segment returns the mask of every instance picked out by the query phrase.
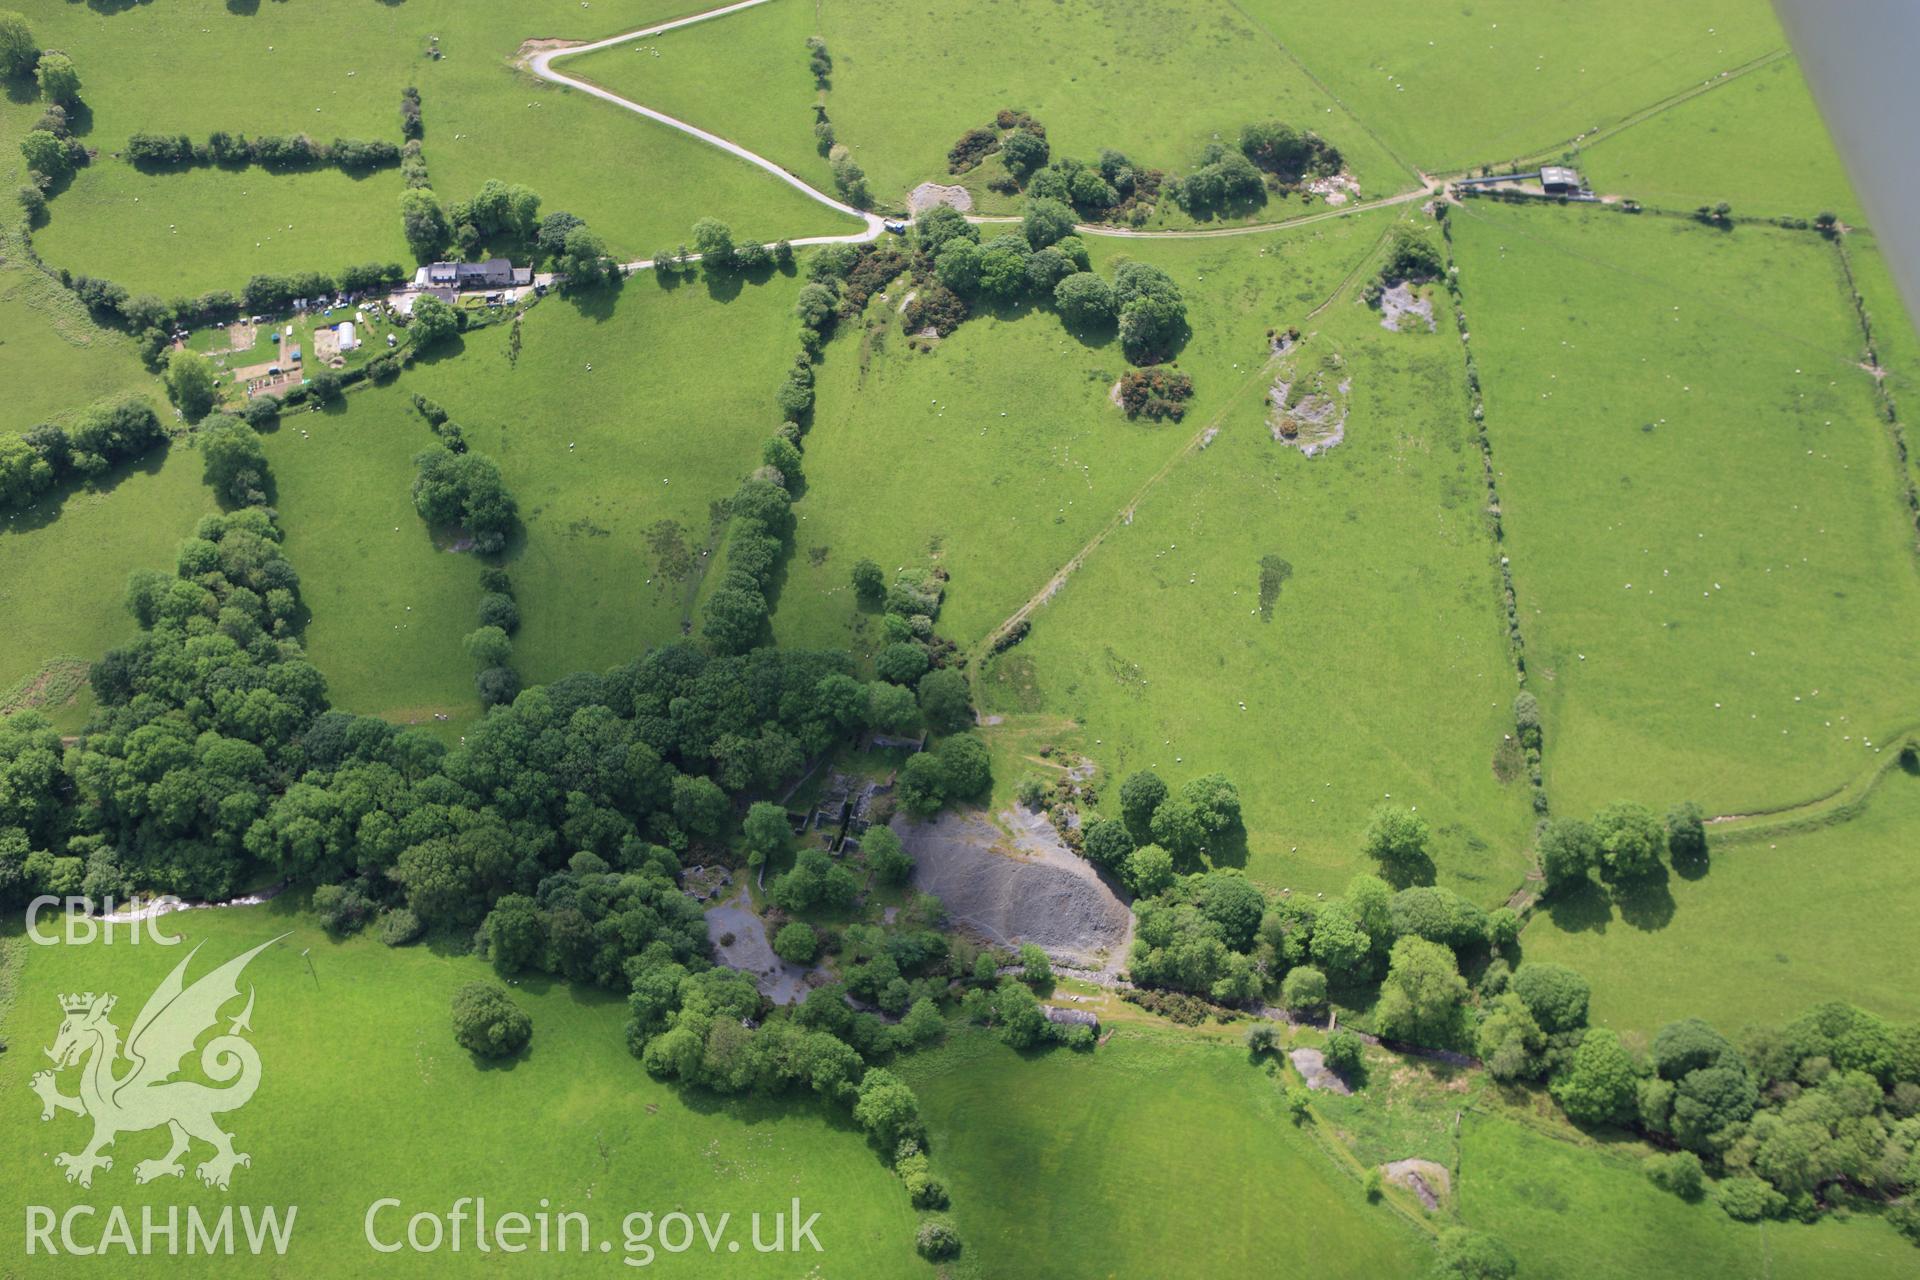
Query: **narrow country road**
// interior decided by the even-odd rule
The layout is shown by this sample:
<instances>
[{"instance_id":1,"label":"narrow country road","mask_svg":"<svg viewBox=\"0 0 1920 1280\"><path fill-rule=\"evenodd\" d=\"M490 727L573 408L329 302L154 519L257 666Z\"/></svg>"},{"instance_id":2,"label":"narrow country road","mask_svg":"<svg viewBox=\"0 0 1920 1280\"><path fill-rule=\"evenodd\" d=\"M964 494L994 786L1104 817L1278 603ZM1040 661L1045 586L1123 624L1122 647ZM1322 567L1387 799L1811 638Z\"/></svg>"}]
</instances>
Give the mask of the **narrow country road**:
<instances>
[{"instance_id":1,"label":"narrow country road","mask_svg":"<svg viewBox=\"0 0 1920 1280\"><path fill-rule=\"evenodd\" d=\"M527 67L539 78L580 91L684 133L753 165L823 206L865 223L863 230L840 235L807 237L789 241L795 246L868 243L880 237L887 221L873 212L860 210L818 189L776 163L728 139L594 84L556 70L552 64L559 60L610 48L763 5L771 0L738 0L731 4L588 43L540 50L529 57ZM1082 235L1143 239L1203 239L1258 234L1407 203L1433 196L1443 184L1430 178L1424 186L1392 196L1351 204L1285 220L1232 227L1147 231L1094 224L1077 224L1076 231ZM968 220L977 224L1016 223L1017 217L970 214ZM653 259L621 264L627 273L653 268Z\"/></svg>"},{"instance_id":2,"label":"narrow country road","mask_svg":"<svg viewBox=\"0 0 1920 1280\"><path fill-rule=\"evenodd\" d=\"M817 203L864 224L862 230L841 235L806 237L789 241L796 246L869 243L883 234L886 220L879 215L856 208L820 190L778 164L730 140L592 83L555 70L553 64L561 59L603 50L757 7L772 0L737 0L730 4L590 42L540 50L527 57L527 69L544 80L578 90L686 134L754 165ZM1283 220L1230 227L1146 231L1098 224L1077 224L1076 231L1083 235L1131 239L1200 239L1242 236L1291 228L1435 197L1446 188L1446 179L1417 170L1422 186L1386 197L1340 206ZM1644 108L1592 136L1612 134L1788 55L1786 50L1777 50ZM968 221L981 225L1018 222L1016 216L968 215ZM621 264L627 273L653 268L653 259ZM551 283L553 276L542 276L542 283Z\"/></svg>"},{"instance_id":3,"label":"narrow country road","mask_svg":"<svg viewBox=\"0 0 1920 1280\"><path fill-rule=\"evenodd\" d=\"M581 91L689 135L760 168L819 204L864 223L863 231L834 236L809 237L791 241L795 246L867 243L883 233L884 220L876 214L859 210L818 190L775 163L727 139L588 82L554 70L553 61L605 49L762 5L770 0L741 0L729 5L589 43L539 51L528 60L529 69L540 78ZM652 268L652 259L623 264L628 272Z\"/></svg>"}]
</instances>

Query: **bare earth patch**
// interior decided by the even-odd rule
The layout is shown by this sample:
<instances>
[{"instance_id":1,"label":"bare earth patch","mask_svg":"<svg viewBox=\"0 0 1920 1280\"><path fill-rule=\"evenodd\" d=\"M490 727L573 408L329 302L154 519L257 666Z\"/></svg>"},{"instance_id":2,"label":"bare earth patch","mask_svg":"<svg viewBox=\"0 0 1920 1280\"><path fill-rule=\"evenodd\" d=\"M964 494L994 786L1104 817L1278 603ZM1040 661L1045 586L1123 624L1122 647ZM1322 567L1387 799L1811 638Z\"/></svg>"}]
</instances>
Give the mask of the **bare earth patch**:
<instances>
[{"instance_id":1,"label":"bare earth patch","mask_svg":"<svg viewBox=\"0 0 1920 1280\"><path fill-rule=\"evenodd\" d=\"M1397 332L1404 331L1404 326L1412 322L1406 317L1415 317L1424 321L1427 331L1434 332L1435 326L1432 301L1419 295L1403 280L1381 294L1382 327Z\"/></svg>"},{"instance_id":2,"label":"bare earth patch","mask_svg":"<svg viewBox=\"0 0 1920 1280\"><path fill-rule=\"evenodd\" d=\"M587 42L579 40L551 38L541 38L526 40L516 51L511 61L514 66L521 69L529 69L533 57L542 52L579 46Z\"/></svg>"},{"instance_id":3,"label":"bare earth patch","mask_svg":"<svg viewBox=\"0 0 1920 1280\"><path fill-rule=\"evenodd\" d=\"M1323 1052L1316 1048L1297 1048L1290 1052L1289 1057L1294 1067L1300 1074L1309 1089L1328 1092L1340 1095L1350 1095L1352 1091L1349 1085L1335 1072L1325 1064Z\"/></svg>"},{"instance_id":4,"label":"bare earth patch","mask_svg":"<svg viewBox=\"0 0 1920 1280\"><path fill-rule=\"evenodd\" d=\"M1004 834L980 812L947 813L925 824L897 817L892 826L916 861L913 888L939 896L954 921L1003 946L1032 941L1051 954L1097 968L1118 969L1131 938L1132 913L1093 867L1064 846L1043 816L1015 813L1000 815L1014 835Z\"/></svg>"},{"instance_id":5,"label":"bare earth patch","mask_svg":"<svg viewBox=\"0 0 1920 1280\"><path fill-rule=\"evenodd\" d=\"M928 181L919 185L910 192L907 201L910 212L915 215L943 204L962 212L970 211L973 206L971 194L965 187L956 185L944 185Z\"/></svg>"},{"instance_id":6,"label":"bare earth patch","mask_svg":"<svg viewBox=\"0 0 1920 1280\"><path fill-rule=\"evenodd\" d=\"M1413 1191L1429 1210L1436 1210L1450 1191L1450 1175L1446 1168L1434 1162L1420 1159L1405 1159L1387 1164L1381 1168L1385 1179Z\"/></svg>"},{"instance_id":7,"label":"bare earth patch","mask_svg":"<svg viewBox=\"0 0 1920 1280\"><path fill-rule=\"evenodd\" d=\"M1299 448L1307 458L1326 451L1343 442L1352 388L1351 376L1341 376L1345 366L1336 352L1316 361L1303 353L1284 363L1269 392L1268 426L1274 441Z\"/></svg>"},{"instance_id":8,"label":"bare earth patch","mask_svg":"<svg viewBox=\"0 0 1920 1280\"><path fill-rule=\"evenodd\" d=\"M745 904L744 890L732 900L707 912L706 921L711 946L721 964L751 976L759 990L776 1004L788 1004L800 1001L807 993L806 969L781 960L772 949L762 918Z\"/></svg>"},{"instance_id":9,"label":"bare earth patch","mask_svg":"<svg viewBox=\"0 0 1920 1280\"><path fill-rule=\"evenodd\" d=\"M0 717L25 709L57 709L70 703L86 684L91 664L79 658L61 657L49 660L37 671L19 681L10 689L0 694Z\"/></svg>"},{"instance_id":10,"label":"bare earth patch","mask_svg":"<svg viewBox=\"0 0 1920 1280\"><path fill-rule=\"evenodd\" d=\"M1308 190L1322 197L1328 205L1337 207L1359 197L1361 191L1360 184L1350 173L1344 171L1327 178L1316 179L1305 184Z\"/></svg>"}]
</instances>

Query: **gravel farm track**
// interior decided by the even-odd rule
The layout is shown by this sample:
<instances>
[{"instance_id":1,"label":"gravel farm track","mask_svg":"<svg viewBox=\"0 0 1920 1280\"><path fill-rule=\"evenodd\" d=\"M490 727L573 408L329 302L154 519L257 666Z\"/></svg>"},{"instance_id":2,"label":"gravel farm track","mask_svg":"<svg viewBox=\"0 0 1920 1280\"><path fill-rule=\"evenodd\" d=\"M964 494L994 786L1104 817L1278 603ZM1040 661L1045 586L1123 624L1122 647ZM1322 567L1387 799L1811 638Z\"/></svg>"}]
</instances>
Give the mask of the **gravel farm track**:
<instances>
[{"instance_id":1,"label":"gravel farm track","mask_svg":"<svg viewBox=\"0 0 1920 1280\"><path fill-rule=\"evenodd\" d=\"M546 40L529 41L521 63L533 74L549 82L580 91L688 135L754 165L818 203L865 224L861 231L835 236L810 237L791 241L794 246L870 243L884 233L886 218L854 207L814 187L781 166L735 142L623 96L597 84L555 70L555 61L618 46L756 7L770 0L738 0L731 4L588 43L572 44ZM1095 224L1078 224L1076 230L1079 234L1117 238L1201 239L1257 234L1434 197L1443 183L1427 177L1421 187L1379 200L1358 202L1287 220L1234 227L1185 230L1146 231ZM1018 217L970 215L968 220L977 224L1015 223ZM652 259L621 264L628 273L652 268Z\"/></svg>"}]
</instances>

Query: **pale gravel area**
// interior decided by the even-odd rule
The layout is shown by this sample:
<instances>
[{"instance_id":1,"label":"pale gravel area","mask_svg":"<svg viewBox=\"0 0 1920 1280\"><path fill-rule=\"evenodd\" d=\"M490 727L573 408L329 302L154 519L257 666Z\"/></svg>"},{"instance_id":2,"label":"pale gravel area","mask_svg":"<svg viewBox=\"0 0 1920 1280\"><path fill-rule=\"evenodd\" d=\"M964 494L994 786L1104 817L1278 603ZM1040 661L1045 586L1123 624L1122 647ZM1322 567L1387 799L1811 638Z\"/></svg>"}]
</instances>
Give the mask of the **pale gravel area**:
<instances>
[{"instance_id":1,"label":"pale gravel area","mask_svg":"<svg viewBox=\"0 0 1920 1280\"><path fill-rule=\"evenodd\" d=\"M1435 1162L1418 1159L1405 1159L1382 1166L1382 1171L1386 1180L1414 1191L1429 1210L1439 1209L1442 1198L1448 1195L1450 1188L1450 1174L1445 1167Z\"/></svg>"},{"instance_id":2,"label":"pale gravel area","mask_svg":"<svg viewBox=\"0 0 1920 1280\"><path fill-rule=\"evenodd\" d=\"M1381 294L1382 327L1398 332L1408 323L1407 317L1412 316L1424 321L1427 331L1432 332L1436 329L1431 299L1420 297L1403 280Z\"/></svg>"},{"instance_id":3,"label":"pale gravel area","mask_svg":"<svg viewBox=\"0 0 1920 1280\"><path fill-rule=\"evenodd\" d=\"M1352 1091L1349 1085L1335 1072L1325 1064L1323 1052L1318 1048L1302 1048L1291 1050L1289 1058L1309 1089L1329 1092L1340 1095L1349 1095Z\"/></svg>"},{"instance_id":4,"label":"pale gravel area","mask_svg":"<svg viewBox=\"0 0 1920 1280\"><path fill-rule=\"evenodd\" d=\"M722 964L752 977L758 989L776 1004L790 1004L802 1000L807 993L806 968L785 962L774 953L762 918L747 905L744 893L706 912L706 926L713 951ZM723 944L722 939L729 936L733 941Z\"/></svg>"},{"instance_id":5,"label":"pale gravel area","mask_svg":"<svg viewBox=\"0 0 1920 1280\"><path fill-rule=\"evenodd\" d=\"M997 828L982 811L946 812L928 823L897 817L892 826L916 861L914 888L940 897L953 920L994 942L1010 946L1031 941L1053 955L1110 973L1124 965L1134 923L1130 909L1092 866L1063 845L1044 816L1016 811L999 815L1008 830Z\"/></svg>"},{"instance_id":6,"label":"pale gravel area","mask_svg":"<svg viewBox=\"0 0 1920 1280\"><path fill-rule=\"evenodd\" d=\"M909 194L907 203L910 210L915 215L943 204L962 212L970 211L973 206L972 196L964 186L940 184L928 181L914 188Z\"/></svg>"}]
</instances>

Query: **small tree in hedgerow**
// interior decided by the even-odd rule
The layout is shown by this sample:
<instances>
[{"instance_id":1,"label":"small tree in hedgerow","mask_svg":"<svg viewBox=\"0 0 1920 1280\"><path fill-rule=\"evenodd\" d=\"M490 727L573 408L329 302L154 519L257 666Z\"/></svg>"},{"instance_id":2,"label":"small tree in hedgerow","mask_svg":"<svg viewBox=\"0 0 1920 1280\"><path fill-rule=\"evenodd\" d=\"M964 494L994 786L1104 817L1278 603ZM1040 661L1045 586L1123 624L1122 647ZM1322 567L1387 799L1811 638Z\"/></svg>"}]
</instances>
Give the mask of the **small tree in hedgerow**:
<instances>
[{"instance_id":1,"label":"small tree in hedgerow","mask_svg":"<svg viewBox=\"0 0 1920 1280\"><path fill-rule=\"evenodd\" d=\"M1510 1251L1495 1237L1461 1228L1449 1228L1441 1233L1438 1255L1433 1273L1440 1280L1512 1280L1518 1273L1517 1265Z\"/></svg>"},{"instance_id":2,"label":"small tree in hedgerow","mask_svg":"<svg viewBox=\"0 0 1920 1280\"><path fill-rule=\"evenodd\" d=\"M187 349L177 349L170 353L163 379L170 398L189 422L197 422L212 409L218 398L218 377L211 363L204 357Z\"/></svg>"},{"instance_id":3,"label":"small tree in hedgerow","mask_svg":"<svg viewBox=\"0 0 1920 1280\"><path fill-rule=\"evenodd\" d=\"M870 870L877 881L885 885L903 885L910 878L915 864L913 858L904 848L897 834L888 827L875 823L860 838L860 849Z\"/></svg>"},{"instance_id":4,"label":"small tree in hedgerow","mask_svg":"<svg viewBox=\"0 0 1920 1280\"><path fill-rule=\"evenodd\" d=\"M209 420L199 433L205 479L224 505L230 508L266 502L268 466L258 432L241 421L222 415Z\"/></svg>"},{"instance_id":5,"label":"small tree in hedgerow","mask_svg":"<svg viewBox=\"0 0 1920 1280\"><path fill-rule=\"evenodd\" d=\"M707 217L699 220L693 227L694 250L701 255L702 266L710 271L725 272L734 268L737 252L731 229L717 219Z\"/></svg>"},{"instance_id":6,"label":"small tree in hedgerow","mask_svg":"<svg viewBox=\"0 0 1920 1280\"><path fill-rule=\"evenodd\" d=\"M1641 1075L1632 1056L1614 1031L1602 1027L1588 1030L1572 1056L1568 1069L1554 1079L1551 1087L1554 1097L1575 1123L1592 1126L1629 1126L1638 1118L1638 1089Z\"/></svg>"},{"instance_id":7,"label":"small tree in hedgerow","mask_svg":"<svg viewBox=\"0 0 1920 1280\"><path fill-rule=\"evenodd\" d=\"M921 677L917 685L920 709L929 726L939 733L955 732L971 724L973 719L969 689L965 676L955 668L942 668L929 671Z\"/></svg>"},{"instance_id":8,"label":"small tree in hedgerow","mask_svg":"<svg viewBox=\"0 0 1920 1280\"><path fill-rule=\"evenodd\" d=\"M472 982L460 988L452 999L452 1026L457 1042L478 1056L497 1059L517 1054L529 1043L532 1029L530 1017L514 1003L504 988L494 983Z\"/></svg>"},{"instance_id":9,"label":"small tree in hedgerow","mask_svg":"<svg viewBox=\"0 0 1920 1280\"><path fill-rule=\"evenodd\" d=\"M410 336L416 349L425 350L453 335L458 330L458 314L453 307L430 295L421 295L415 298L411 315Z\"/></svg>"},{"instance_id":10,"label":"small tree in hedgerow","mask_svg":"<svg viewBox=\"0 0 1920 1280\"><path fill-rule=\"evenodd\" d=\"M41 55L35 72L42 94L48 101L65 106L73 106L80 101L81 80L74 63L66 54L50 52Z\"/></svg>"},{"instance_id":11,"label":"small tree in hedgerow","mask_svg":"<svg viewBox=\"0 0 1920 1280\"><path fill-rule=\"evenodd\" d=\"M1598 861L1598 844L1590 824L1577 819L1553 818L1544 825L1537 840L1537 850L1549 893L1562 893L1588 883L1588 874Z\"/></svg>"},{"instance_id":12,"label":"small tree in hedgerow","mask_svg":"<svg viewBox=\"0 0 1920 1280\"><path fill-rule=\"evenodd\" d=\"M961 1250L961 1239L952 1225L943 1219L929 1218L920 1225L916 1237L916 1250L929 1261L943 1261L957 1256Z\"/></svg>"},{"instance_id":13,"label":"small tree in hedgerow","mask_svg":"<svg viewBox=\"0 0 1920 1280\"><path fill-rule=\"evenodd\" d=\"M898 1076L883 1068L876 1067L868 1070L860 1082L854 1107L854 1120L886 1150L894 1150L904 1138L923 1138L924 1131L916 1095Z\"/></svg>"},{"instance_id":14,"label":"small tree in hedgerow","mask_svg":"<svg viewBox=\"0 0 1920 1280\"><path fill-rule=\"evenodd\" d=\"M907 642L896 642L885 647L875 658L875 672L883 680L898 685L913 685L927 672L929 664L926 650L920 645Z\"/></svg>"},{"instance_id":15,"label":"small tree in hedgerow","mask_svg":"<svg viewBox=\"0 0 1920 1280\"><path fill-rule=\"evenodd\" d=\"M1115 819L1101 819L1087 825L1083 832L1082 852L1089 862L1118 875L1137 846L1125 823Z\"/></svg>"},{"instance_id":16,"label":"small tree in hedgerow","mask_svg":"<svg viewBox=\"0 0 1920 1280\"><path fill-rule=\"evenodd\" d=\"M1511 980L1512 989L1525 1004L1542 1029L1550 1034L1573 1031L1586 1025L1591 986L1582 975L1568 967L1549 962L1523 964Z\"/></svg>"},{"instance_id":17,"label":"small tree in hedgerow","mask_svg":"<svg viewBox=\"0 0 1920 1280\"><path fill-rule=\"evenodd\" d=\"M1669 857L1678 869L1689 863L1701 863L1707 855L1707 836L1704 817L1698 805L1692 802L1686 802L1671 809L1666 818Z\"/></svg>"},{"instance_id":18,"label":"small tree in hedgerow","mask_svg":"<svg viewBox=\"0 0 1920 1280\"><path fill-rule=\"evenodd\" d=\"M1158 845L1146 844L1135 849L1126 859L1123 878L1136 897L1152 897L1170 887L1176 879L1172 857Z\"/></svg>"},{"instance_id":19,"label":"small tree in hedgerow","mask_svg":"<svg viewBox=\"0 0 1920 1280\"><path fill-rule=\"evenodd\" d=\"M1641 878L1656 870L1668 840L1668 830L1653 813L1644 806L1629 801L1606 806L1593 818L1592 826L1599 853L1599 869L1603 879L1612 884Z\"/></svg>"},{"instance_id":20,"label":"small tree in hedgerow","mask_svg":"<svg viewBox=\"0 0 1920 1280\"><path fill-rule=\"evenodd\" d=\"M0 78L21 77L32 71L39 56L39 47L23 15L13 10L0 10Z\"/></svg>"}]
</instances>

